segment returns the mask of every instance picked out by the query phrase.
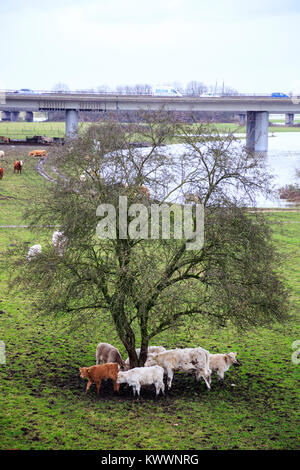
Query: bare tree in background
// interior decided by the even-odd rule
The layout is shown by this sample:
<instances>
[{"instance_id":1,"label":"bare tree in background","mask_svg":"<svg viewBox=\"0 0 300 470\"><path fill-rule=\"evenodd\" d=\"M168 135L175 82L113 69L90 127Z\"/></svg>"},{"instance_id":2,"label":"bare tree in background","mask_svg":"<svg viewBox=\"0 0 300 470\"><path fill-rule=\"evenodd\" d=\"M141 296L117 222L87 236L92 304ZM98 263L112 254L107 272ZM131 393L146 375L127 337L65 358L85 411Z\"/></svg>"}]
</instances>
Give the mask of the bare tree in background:
<instances>
[{"instance_id":1,"label":"bare tree in background","mask_svg":"<svg viewBox=\"0 0 300 470\"><path fill-rule=\"evenodd\" d=\"M208 89L206 85L202 82L196 81L190 81L187 85L185 89L185 92L192 95L199 96L204 93L206 93Z\"/></svg>"},{"instance_id":2,"label":"bare tree in background","mask_svg":"<svg viewBox=\"0 0 300 470\"><path fill-rule=\"evenodd\" d=\"M62 82L60 82L55 85L54 86L52 90L58 92L66 92L70 91L69 86L66 84Z\"/></svg>"}]
</instances>

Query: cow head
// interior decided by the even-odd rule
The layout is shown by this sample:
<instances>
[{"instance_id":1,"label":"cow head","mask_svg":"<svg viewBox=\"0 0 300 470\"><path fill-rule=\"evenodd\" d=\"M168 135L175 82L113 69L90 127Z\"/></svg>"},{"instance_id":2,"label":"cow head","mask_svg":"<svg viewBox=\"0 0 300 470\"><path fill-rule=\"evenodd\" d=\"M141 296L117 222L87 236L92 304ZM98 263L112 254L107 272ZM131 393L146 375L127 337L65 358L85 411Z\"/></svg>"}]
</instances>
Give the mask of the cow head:
<instances>
[{"instance_id":1,"label":"cow head","mask_svg":"<svg viewBox=\"0 0 300 470\"><path fill-rule=\"evenodd\" d=\"M226 357L228 363L236 365L234 364L237 364L238 366L239 363L236 358L237 353L235 352L231 352L227 354Z\"/></svg>"}]
</instances>

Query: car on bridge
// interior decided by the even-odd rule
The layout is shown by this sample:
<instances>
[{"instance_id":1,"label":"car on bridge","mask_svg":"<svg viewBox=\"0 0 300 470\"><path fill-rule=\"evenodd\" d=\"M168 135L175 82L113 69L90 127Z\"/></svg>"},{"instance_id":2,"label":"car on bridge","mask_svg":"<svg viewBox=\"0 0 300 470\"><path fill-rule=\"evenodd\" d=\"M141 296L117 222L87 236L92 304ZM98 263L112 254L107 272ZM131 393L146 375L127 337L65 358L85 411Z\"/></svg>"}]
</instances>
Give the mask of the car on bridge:
<instances>
[{"instance_id":1,"label":"car on bridge","mask_svg":"<svg viewBox=\"0 0 300 470\"><path fill-rule=\"evenodd\" d=\"M289 95L288 95L284 93L279 92L275 92L271 94L271 97L282 98L289 98Z\"/></svg>"},{"instance_id":2,"label":"car on bridge","mask_svg":"<svg viewBox=\"0 0 300 470\"><path fill-rule=\"evenodd\" d=\"M14 93L25 94L39 94L39 92L29 89L25 89L27 88L23 89L15 90Z\"/></svg>"}]
</instances>

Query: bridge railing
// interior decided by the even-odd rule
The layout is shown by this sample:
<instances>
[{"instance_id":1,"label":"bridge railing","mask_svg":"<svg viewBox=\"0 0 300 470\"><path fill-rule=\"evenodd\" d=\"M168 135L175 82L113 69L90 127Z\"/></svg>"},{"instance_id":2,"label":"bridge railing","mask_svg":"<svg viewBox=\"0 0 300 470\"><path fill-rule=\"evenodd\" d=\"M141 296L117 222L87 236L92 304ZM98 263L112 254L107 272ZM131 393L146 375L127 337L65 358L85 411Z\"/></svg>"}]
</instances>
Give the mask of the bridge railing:
<instances>
[{"instance_id":1,"label":"bridge railing","mask_svg":"<svg viewBox=\"0 0 300 470\"><path fill-rule=\"evenodd\" d=\"M127 96L152 96L153 94L151 92L147 93L131 92L121 91L113 91L115 90L107 91L72 90L68 91L38 90L23 91L19 90L5 89L7 90L0 90L0 94L1 93L12 95L54 95L100 95ZM184 93L180 93L184 97L203 97L207 98L224 97L228 98L251 97L271 97L271 93L236 93L230 94L226 93L206 94ZM168 97L173 97L176 95L165 95ZM155 96L159 97L159 95L155 95Z\"/></svg>"}]
</instances>

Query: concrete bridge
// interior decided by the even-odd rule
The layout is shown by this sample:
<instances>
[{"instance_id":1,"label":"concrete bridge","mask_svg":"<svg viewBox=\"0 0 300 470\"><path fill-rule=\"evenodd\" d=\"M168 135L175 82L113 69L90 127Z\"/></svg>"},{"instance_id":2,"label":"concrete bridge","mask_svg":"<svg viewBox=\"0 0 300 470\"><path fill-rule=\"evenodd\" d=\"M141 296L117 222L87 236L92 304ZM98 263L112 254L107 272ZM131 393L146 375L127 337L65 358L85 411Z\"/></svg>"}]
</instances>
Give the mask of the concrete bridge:
<instances>
[{"instance_id":1,"label":"concrete bridge","mask_svg":"<svg viewBox=\"0 0 300 470\"><path fill-rule=\"evenodd\" d=\"M66 137L76 136L78 129L78 111L118 111L159 110L163 105L166 110L175 111L213 111L234 112L240 116L240 122L246 121L246 144L250 151L266 152L268 148L268 136L269 114L286 114L288 123L293 122L294 113L300 113L300 99L293 99L285 97L257 96L249 96L243 95L215 97L197 97L189 95L178 97L163 97L147 95L125 95L109 93L88 93L34 92L30 94L7 92L0 105L0 109L8 113L15 113L21 110L26 111L28 116L34 111L59 111L64 110L66 114Z\"/></svg>"}]
</instances>

